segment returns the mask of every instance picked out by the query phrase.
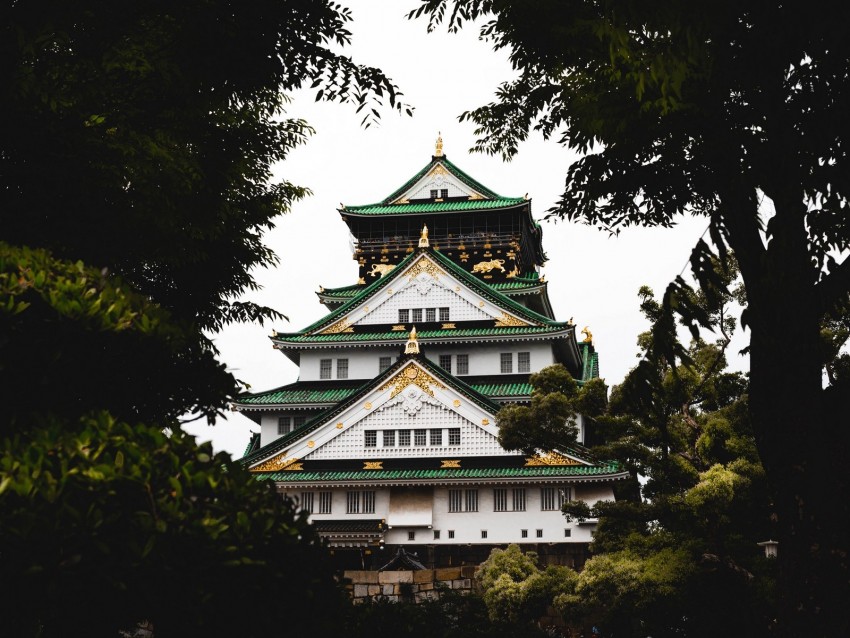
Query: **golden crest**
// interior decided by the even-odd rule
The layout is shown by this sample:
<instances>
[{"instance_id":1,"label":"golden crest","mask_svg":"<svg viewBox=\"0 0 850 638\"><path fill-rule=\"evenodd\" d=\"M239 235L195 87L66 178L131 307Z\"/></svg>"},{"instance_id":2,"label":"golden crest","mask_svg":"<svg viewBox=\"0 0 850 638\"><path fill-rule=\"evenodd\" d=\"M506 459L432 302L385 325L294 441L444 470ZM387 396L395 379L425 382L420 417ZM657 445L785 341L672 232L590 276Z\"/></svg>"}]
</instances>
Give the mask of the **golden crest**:
<instances>
[{"instance_id":1,"label":"golden crest","mask_svg":"<svg viewBox=\"0 0 850 638\"><path fill-rule=\"evenodd\" d=\"M390 398L393 398L403 391L409 385L415 385L431 396L434 397L434 392L431 386L443 389L447 387L423 370L422 370L412 363L397 373L380 388L381 392L392 388Z\"/></svg>"},{"instance_id":2,"label":"golden crest","mask_svg":"<svg viewBox=\"0 0 850 638\"><path fill-rule=\"evenodd\" d=\"M456 408L460 407L461 403L460 400L456 399L453 402L453 406Z\"/></svg>"},{"instance_id":3,"label":"golden crest","mask_svg":"<svg viewBox=\"0 0 850 638\"><path fill-rule=\"evenodd\" d=\"M372 408L372 403L370 402L366 402L364 405L364 409L369 410L373 409Z\"/></svg>"},{"instance_id":4,"label":"golden crest","mask_svg":"<svg viewBox=\"0 0 850 638\"><path fill-rule=\"evenodd\" d=\"M581 463L573 459L553 451L543 455L536 455L532 457L526 457L526 466L564 466L581 465Z\"/></svg>"},{"instance_id":5,"label":"golden crest","mask_svg":"<svg viewBox=\"0 0 850 638\"><path fill-rule=\"evenodd\" d=\"M339 429L343 429L343 427L344 427L342 422L338 422L336 425L336 428Z\"/></svg>"},{"instance_id":6,"label":"golden crest","mask_svg":"<svg viewBox=\"0 0 850 638\"><path fill-rule=\"evenodd\" d=\"M407 273L408 280L412 280L422 273L426 273L435 278L446 274L437 264L427 257L423 257L417 261Z\"/></svg>"},{"instance_id":7,"label":"golden crest","mask_svg":"<svg viewBox=\"0 0 850 638\"><path fill-rule=\"evenodd\" d=\"M459 469L461 466L461 460L459 459L457 460L441 460L441 464L440 469Z\"/></svg>"},{"instance_id":8,"label":"golden crest","mask_svg":"<svg viewBox=\"0 0 850 638\"><path fill-rule=\"evenodd\" d=\"M381 470L383 469L382 465L383 461L364 461L364 465L363 470Z\"/></svg>"},{"instance_id":9,"label":"golden crest","mask_svg":"<svg viewBox=\"0 0 850 638\"><path fill-rule=\"evenodd\" d=\"M352 321L348 318L345 318L337 322L320 332L320 334L337 334L342 333L353 332L353 328L351 328Z\"/></svg>"},{"instance_id":10,"label":"golden crest","mask_svg":"<svg viewBox=\"0 0 850 638\"><path fill-rule=\"evenodd\" d=\"M486 426L490 424L490 423L489 419L485 418L483 418L481 424L484 426Z\"/></svg>"},{"instance_id":11,"label":"golden crest","mask_svg":"<svg viewBox=\"0 0 850 638\"><path fill-rule=\"evenodd\" d=\"M282 453L250 469L251 472L286 471L292 471L303 470L303 464L299 462L299 459L294 457L286 458L286 453Z\"/></svg>"},{"instance_id":12,"label":"golden crest","mask_svg":"<svg viewBox=\"0 0 850 638\"><path fill-rule=\"evenodd\" d=\"M500 317L495 320L495 327L505 327L526 326L530 325L529 323L519 319L503 311Z\"/></svg>"}]
</instances>

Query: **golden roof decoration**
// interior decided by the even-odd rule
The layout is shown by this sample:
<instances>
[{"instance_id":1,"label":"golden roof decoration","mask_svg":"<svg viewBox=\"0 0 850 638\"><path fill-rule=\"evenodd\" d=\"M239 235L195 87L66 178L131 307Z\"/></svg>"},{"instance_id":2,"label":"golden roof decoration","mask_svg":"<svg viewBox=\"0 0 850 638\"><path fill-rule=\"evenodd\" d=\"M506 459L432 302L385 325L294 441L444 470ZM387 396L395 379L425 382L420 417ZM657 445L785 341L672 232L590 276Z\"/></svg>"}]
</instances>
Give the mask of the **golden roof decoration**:
<instances>
[{"instance_id":1,"label":"golden roof decoration","mask_svg":"<svg viewBox=\"0 0 850 638\"><path fill-rule=\"evenodd\" d=\"M435 146L435 157L443 157L443 140L439 131Z\"/></svg>"},{"instance_id":2,"label":"golden roof decoration","mask_svg":"<svg viewBox=\"0 0 850 638\"><path fill-rule=\"evenodd\" d=\"M585 343L592 344L593 340L593 337L591 331L589 330L589 326L585 326L585 327L581 332L581 334L585 335L585 340L584 338L583 343Z\"/></svg>"},{"instance_id":3,"label":"golden roof decoration","mask_svg":"<svg viewBox=\"0 0 850 638\"><path fill-rule=\"evenodd\" d=\"M409 338L406 345L405 350L405 354L419 354L419 347L416 330L415 326L413 326L409 334Z\"/></svg>"},{"instance_id":4,"label":"golden roof decoration","mask_svg":"<svg viewBox=\"0 0 850 638\"><path fill-rule=\"evenodd\" d=\"M546 454L538 454L532 457L526 457L526 461L525 466L564 466L581 465L581 463L571 458L559 453L553 451Z\"/></svg>"},{"instance_id":5,"label":"golden roof decoration","mask_svg":"<svg viewBox=\"0 0 850 638\"><path fill-rule=\"evenodd\" d=\"M425 247L429 247L429 242L428 233L429 233L427 225L423 225L418 245L420 248Z\"/></svg>"},{"instance_id":6,"label":"golden roof decoration","mask_svg":"<svg viewBox=\"0 0 850 638\"><path fill-rule=\"evenodd\" d=\"M434 391L431 386L441 389L446 389L445 385L411 362L411 363L398 372L381 387L379 391L384 391L392 388L390 399L394 398L406 388L411 385L415 385L432 397L434 396Z\"/></svg>"}]
</instances>

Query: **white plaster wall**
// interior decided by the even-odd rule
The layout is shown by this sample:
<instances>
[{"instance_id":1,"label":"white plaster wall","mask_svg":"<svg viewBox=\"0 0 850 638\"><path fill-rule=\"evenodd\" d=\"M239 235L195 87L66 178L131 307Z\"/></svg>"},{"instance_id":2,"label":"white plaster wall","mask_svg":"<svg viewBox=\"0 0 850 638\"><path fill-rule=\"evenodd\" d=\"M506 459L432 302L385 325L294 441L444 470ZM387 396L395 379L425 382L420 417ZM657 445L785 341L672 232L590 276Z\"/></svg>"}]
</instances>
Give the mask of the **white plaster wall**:
<instances>
[{"instance_id":1,"label":"white plaster wall","mask_svg":"<svg viewBox=\"0 0 850 638\"><path fill-rule=\"evenodd\" d=\"M491 319L494 315L486 312L470 301L461 297L455 289L456 285L453 279L444 277L436 280L426 275L420 275L420 280L408 283L406 279L396 282L400 285L389 296L388 292L382 292L377 299L370 300L369 306L370 310L363 318L356 321L357 324L398 324L398 309L449 307L449 322Z\"/></svg>"},{"instance_id":2,"label":"white plaster wall","mask_svg":"<svg viewBox=\"0 0 850 638\"><path fill-rule=\"evenodd\" d=\"M532 373L555 363L553 351L550 342L527 342L523 343L479 344L472 343L453 346L423 346L422 351L429 360L438 363L440 354L469 354L469 375L460 375L464 376L487 375L500 374L500 354L506 352L513 352L513 374L517 374L518 365L517 352L530 352L530 369ZM456 375L456 359L453 359L452 373Z\"/></svg>"},{"instance_id":3,"label":"white plaster wall","mask_svg":"<svg viewBox=\"0 0 850 638\"><path fill-rule=\"evenodd\" d=\"M347 358L349 363L348 379L371 379L379 374L379 357L384 356L390 356L394 364L402 350L401 346L373 347L307 351L302 352L299 380L304 381L311 381L320 380L320 359L332 359L331 380L337 380L336 359ZM408 335L404 333L404 339Z\"/></svg>"}]
</instances>

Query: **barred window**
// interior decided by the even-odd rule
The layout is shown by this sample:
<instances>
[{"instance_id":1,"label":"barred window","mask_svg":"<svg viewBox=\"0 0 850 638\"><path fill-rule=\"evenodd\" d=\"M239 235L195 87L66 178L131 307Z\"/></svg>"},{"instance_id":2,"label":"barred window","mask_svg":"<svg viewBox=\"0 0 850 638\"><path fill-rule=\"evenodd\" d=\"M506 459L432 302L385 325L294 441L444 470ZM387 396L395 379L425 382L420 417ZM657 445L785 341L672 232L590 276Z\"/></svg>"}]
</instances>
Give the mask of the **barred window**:
<instances>
[{"instance_id":1,"label":"barred window","mask_svg":"<svg viewBox=\"0 0 850 638\"><path fill-rule=\"evenodd\" d=\"M320 379L331 379L332 359L320 359Z\"/></svg>"},{"instance_id":2,"label":"barred window","mask_svg":"<svg viewBox=\"0 0 850 638\"><path fill-rule=\"evenodd\" d=\"M438 195L438 189L431 189L430 192L430 198L432 199L436 199Z\"/></svg>"},{"instance_id":3,"label":"barred window","mask_svg":"<svg viewBox=\"0 0 850 638\"><path fill-rule=\"evenodd\" d=\"M302 511L309 513L314 513L314 492L302 492L301 497L300 503Z\"/></svg>"},{"instance_id":4,"label":"barred window","mask_svg":"<svg viewBox=\"0 0 850 638\"><path fill-rule=\"evenodd\" d=\"M443 446L443 429L430 429L429 432L430 433L429 440L431 446Z\"/></svg>"},{"instance_id":5,"label":"barred window","mask_svg":"<svg viewBox=\"0 0 850 638\"><path fill-rule=\"evenodd\" d=\"M558 490L558 509L561 509L564 503L569 502L573 500L573 487L563 487Z\"/></svg>"},{"instance_id":6,"label":"barred window","mask_svg":"<svg viewBox=\"0 0 850 638\"><path fill-rule=\"evenodd\" d=\"M392 358L387 356L385 357L379 357L379 373L384 371L391 367L392 363Z\"/></svg>"},{"instance_id":7,"label":"barred window","mask_svg":"<svg viewBox=\"0 0 850 638\"><path fill-rule=\"evenodd\" d=\"M375 512L375 491L351 491L347 493L347 514L371 514Z\"/></svg>"},{"instance_id":8,"label":"barred window","mask_svg":"<svg viewBox=\"0 0 850 638\"><path fill-rule=\"evenodd\" d=\"M462 490L456 489L449 489L449 507L448 511L451 513L463 511L463 495Z\"/></svg>"},{"instance_id":9,"label":"barred window","mask_svg":"<svg viewBox=\"0 0 850 638\"><path fill-rule=\"evenodd\" d=\"M329 491L320 491L319 494L319 503L318 514L332 514L332 497L333 493Z\"/></svg>"},{"instance_id":10,"label":"barred window","mask_svg":"<svg viewBox=\"0 0 850 638\"><path fill-rule=\"evenodd\" d=\"M364 443L365 447L377 447L377 430L366 430L364 434Z\"/></svg>"},{"instance_id":11,"label":"barred window","mask_svg":"<svg viewBox=\"0 0 850 638\"><path fill-rule=\"evenodd\" d=\"M512 501L513 511L526 511L526 490L523 488L513 488Z\"/></svg>"},{"instance_id":12,"label":"barred window","mask_svg":"<svg viewBox=\"0 0 850 638\"><path fill-rule=\"evenodd\" d=\"M571 529L566 529L565 527L564 532L564 536L567 537L571 537Z\"/></svg>"},{"instance_id":13,"label":"barred window","mask_svg":"<svg viewBox=\"0 0 850 638\"><path fill-rule=\"evenodd\" d=\"M399 323L409 323L409 309L398 309L398 319Z\"/></svg>"},{"instance_id":14,"label":"barred window","mask_svg":"<svg viewBox=\"0 0 850 638\"><path fill-rule=\"evenodd\" d=\"M520 373L530 373L530 352L519 352L517 359L517 371Z\"/></svg>"},{"instance_id":15,"label":"barred window","mask_svg":"<svg viewBox=\"0 0 850 638\"><path fill-rule=\"evenodd\" d=\"M396 444L396 430L384 430L382 434L382 441L383 447L394 447Z\"/></svg>"},{"instance_id":16,"label":"barred window","mask_svg":"<svg viewBox=\"0 0 850 638\"><path fill-rule=\"evenodd\" d=\"M536 537L538 538L542 538L543 536L543 530L541 529L537 529L536 532Z\"/></svg>"},{"instance_id":17,"label":"barred window","mask_svg":"<svg viewBox=\"0 0 850 638\"><path fill-rule=\"evenodd\" d=\"M469 512L478 512L478 489L466 489L465 492L465 510Z\"/></svg>"},{"instance_id":18,"label":"barred window","mask_svg":"<svg viewBox=\"0 0 850 638\"><path fill-rule=\"evenodd\" d=\"M362 513L371 514L375 512L375 491L362 491L363 501L363 508Z\"/></svg>"},{"instance_id":19,"label":"barred window","mask_svg":"<svg viewBox=\"0 0 850 638\"><path fill-rule=\"evenodd\" d=\"M521 538L527 538L528 536L528 530L526 529L522 529L521 532Z\"/></svg>"},{"instance_id":20,"label":"barred window","mask_svg":"<svg viewBox=\"0 0 850 638\"><path fill-rule=\"evenodd\" d=\"M415 539L415 531L408 531L408 541L414 541Z\"/></svg>"},{"instance_id":21,"label":"barred window","mask_svg":"<svg viewBox=\"0 0 850 638\"><path fill-rule=\"evenodd\" d=\"M448 198L448 189L440 189L440 196L443 200L444 199Z\"/></svg>"},{"instance_id":22,"label":"barred window","mask_svg":"<svg viewBox=\"0 0 850 638\"><path fill-rule=\"evenodd\" d=\"M422 309L412 309L412 322L417 323L422 322Z\"/></svg>"},{"instance_id":23,"label":"barred window","mask_svg":"<svg viewBox=\"0 0 850 638\"><path fill-rule=\"evenodd\" d=\"M448 372L451 372L452 368L452 359L451 355L439 355L439 366Z\"/></svg>"},{"instance_id":24,"label":"barred window","mask_svg":"<svg viewBox=\"0 0 850 638\"><path fill-rule=\"evenodd\" d=\"M291 431L290 418L289 416L283 416L278 418L278 435L283 435L287 434Z\"/></svg>"},{"instance_id":25,"label":"barred window","mask_svg":"<svg viewBox=\"0 0 850 638\"><path fill-rule=\"evenodd\" d=\"M461 432L460 428L449 428L449 446L457 446L461 444Z\"/></svg>"},{"instance_id":26,"label":"barred window","mask_svg":"<svg viewBox=\"0 0 850 638\"><path fill-rule=\"evenodd\" d=\"M408 428L404 430L398 430L398 445L405 447L410 446L411 442L411 432Z\"/></svg>"},{"instance_id":27,"label":"barred window","mask_svg":"<svg viewBox=\"0 0 850 638\"><path fill-rule=\"evenodd\" d=\"M436 320L436 308L427 308L426 310L425 308L425 313L426 321L431 322L437 321Z\"/></svg>"},{"instance_id":28,"label":"barred window","mask_svg":"<svg viewBox=\"0 0 850 638\"><path fill-rule=\"evenodd\" d=\"M449 321L450 311L451 310L447 307L443 307L439 308L439 320L442 321Z\"/></svg>"},{"instance_id":29,"label":"barred window","mask_svg":"<svg viewBox=\"0 0 850 638\"><path fill-rule=\"evenodd\" d=\"M337 379L348 379L348 364L349 362L347 358L342 359L337 359Z\"/></svg>"},{"instance_id":30,"label":"barred window","mask_svg":"<svg viewBox=\"0 0 850 638\"><path fill-rule=\"evenodd\" d=\"M297 429L304 425L306 418L305 416L301 415L293 417L293 429Z\"/></svg>"},{"instance_id":31,"label":"barred window","mask_svg":"<svg viewBox=\"0 0 850 638\"><path fill-rule=\"evenodd\" d=\"M555 488L551 487L543 487L541 490L541 510L546 511L551 511L556 509L555 504Z\"/></svg>"},{"instance_id":32,"label":"barred window","mask_svg":"<svg viewBox=\"0 0 850 638\"><path fill-rule=\"evenodd\" d=\"M426 435L427 431L423 429L414 430L414 444L417 446L422 446L426 445Z\"/></svg>"},{"instance_id":33,"label":"barred window","mask_svg":"<svg viewBox=\"0 0 850 638\"><path fill-rule=\"evenodd\" d=\"M448 538L450 539L454 539L455 537L455 531L453 530L448 530Z\"/></svg>"},{"instance_id":34,"label":"barred window","mask_svg":"<svg viewBox=\"0 0 850 638\"><path fill-rule=\"evenodd\" d=\"M439 540L440 538L440 530L433 530L433 539L435 540Z\"/></svg>"},{"instance_id":35,"label":"barred window","mask_svg":"<svg viewBox=\"0 0 850 638\"><path fill-rule=\"evenodd\" d=\"M498 488L493 490L494 506L494 511L501 512L507 511L507 490L503 488Z\"/></svg>"},{"instance_id":36,"label":"barred window","mask_svg":"<svg viewBox=\"0 0 850 638\"><path fill-rule=\"evenodd\" d=\"M487 530L481 530L481 537L482 539L486 539L488 537L488 533Z\"/></svg>"},{"instance_id":37,"label":"barred window","mask_svg":"<svg viewBox=\"0 0 850 638\"><path fill-rule=\"evenodd\" d=\"M458 375L465 375L469 373L469 358L467 354L457 354L456 357L456 366Z\"/></svg>"},{"instance_id":38,"label":"barred window","mask_svg":"<svg viewBox=\"0 0 850 638\"><path fill-rule=\"evenodd\" d=\"M512 353L500 353L500 371L504 374L508 374L513 372L513 358Z\"/></svg>"},{"instance_id":39,"label":"barred window","mask_svg":"<svg viewBox=\"0 0 850 638\"><path fill-rule=\"evenodd\" d=\"M360 513L360 492L352 491L347 493L347 506L346 513L351 514L355 514Z\"/></svg>"}]
</instances>

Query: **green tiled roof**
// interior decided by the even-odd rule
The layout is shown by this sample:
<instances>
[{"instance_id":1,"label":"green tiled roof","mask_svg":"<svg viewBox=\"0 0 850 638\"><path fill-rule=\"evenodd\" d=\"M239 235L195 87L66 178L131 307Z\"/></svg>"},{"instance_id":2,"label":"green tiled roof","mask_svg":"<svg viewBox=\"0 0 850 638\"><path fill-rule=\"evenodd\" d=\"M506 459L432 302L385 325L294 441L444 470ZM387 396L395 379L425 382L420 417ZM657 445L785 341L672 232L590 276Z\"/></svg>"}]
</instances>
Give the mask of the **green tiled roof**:
<instances>
[{"instance_id":1,"label":"green tiled roof","mask_svg":"<svg viewBox=\"0 0 850 638\"><path fill-rule=\"evenodd\" d=\"M566 323L560 323L548 326L502 327L479 328L421 331L417 332L418 340L425 341L432 339L447 339L468 337L472 338L498 336L542 335L559 333L568 327ZM408 333L401 331L370 333L341 333L312 335L300 333L280 333L272 339L292 344L303 343L353 342L362 341L398 341L403 344L408 338Z\"/></svg>"},{"instance_id":2,"label":"green tiled roof","mask_svg":"<svg viewBox=\"0 0 850 638\"><path fill-rule=\"evenodd\" d=\"M483 395L489 397L529 397L532 391L532 387L530 383L511 383L509 384L484 384L480 385L474 384L470 386Z\"/></svg>"},{"instance_id":3,"label":"green tiled roof","mask_svg":"<svg viewBox=\"0 0 850 638\"><path fill-rule=\"evenodd\" d=\"M429 469L383 470L294 471L257 473L256 478L283 482L340 481L363 480L436 480L459 479L495 479L596 476L621 473L621 467L613 461L598 465L538 466L511 468Z\"/></svg>"},{"instance_id":4,"label":"green tiled roof","mask_svg":"<svg viewBox=\"0 0 850 638\"><path fill-rule=\"evenodd\" d=\"M483 210L506 208L528 202L523 198L500 198L498 199L436 202L422 202L390 205L380 204L373 204L357 206L348 206L344 209L343 214L383 215L395 215L429 213Z\"/></svg>"},{"instance_id":5,"label":"green tiled roof","mask_svg":"<svg viewBox=\"0 0 850 638\"><path fill-rule=\"evenodd\" d=\"M492 283L487 283L490 287L498 291L516 291L540 286L542 282L535 276L533 277L518 277L507 281ZM365 289L365 285L358 284L334 288L327 288L317 294L326 297L337 297L343 299L351 298L357 295L361 291Z\"/></svg>"},{"instance_id":6,"label":"green tiled roof","mask_svg":"<svg viewBox=\"0 0 850 638\"><path fill-rule=\"evenodd\" d=\"M587 381L599 377L599 371L598 354L590 343L584 342L578 343L582 356L582 374L581 381Z\"/></svg>"}]
</instances>

